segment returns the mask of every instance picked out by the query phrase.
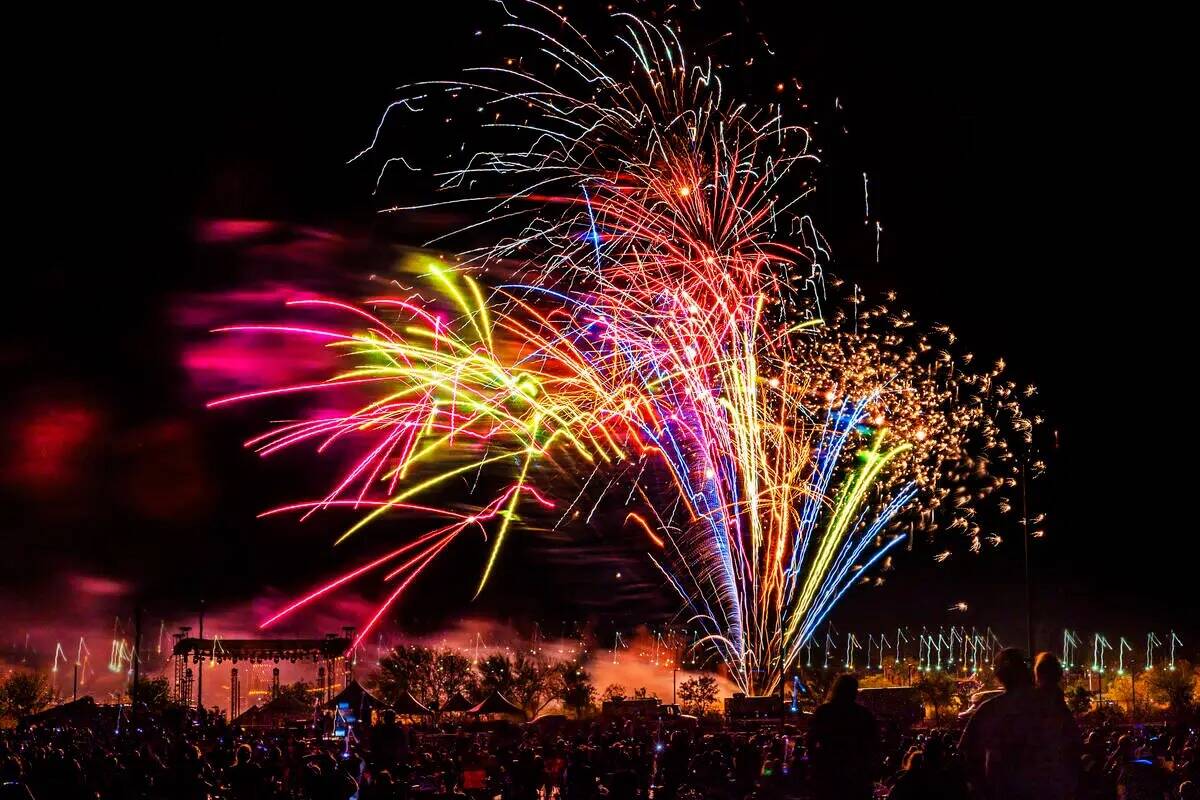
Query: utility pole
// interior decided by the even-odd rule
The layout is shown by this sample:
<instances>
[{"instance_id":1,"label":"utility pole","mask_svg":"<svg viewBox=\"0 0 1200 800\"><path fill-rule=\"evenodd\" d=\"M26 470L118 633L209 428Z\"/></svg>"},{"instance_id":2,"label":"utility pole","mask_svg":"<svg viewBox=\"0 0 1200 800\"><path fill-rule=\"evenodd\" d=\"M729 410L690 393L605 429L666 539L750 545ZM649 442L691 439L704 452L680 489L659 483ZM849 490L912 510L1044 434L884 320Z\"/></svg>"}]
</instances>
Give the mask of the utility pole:
<instances>
[{"instance_id":1,"label":"utility pole","mask_svg":"<svg viewBox=\"0 0 1200 800\"><path fill-rule=\"evenodd\" d=\"M679 662L682 656L682 648L679 648L675 654L672 665L672 706L677 704L676 694L677 674Z\"/></svg>"},{"instance_id":2,"label":"utility pole","mask_svg":"<svg viewBox=\"0 0 1200 800\"><path fill-rule=\"evenodd\" d=\"M1136 667L1130 670L1131 689L1130 704L1130 720L1136 723L1136 676Z\"/></svg>"},{"instance_id":3,"label":"utility pole","mask_svg":"<svg viewBox=\"0 0 1200 800\"><path fill-rule=\"evenodd\" d=\"M1024 535L1024 561L1026 600L1026 614L1028 655L1031 660L1035 656L1035 647L1033 592L1030 559L1030 541L1027 496L1027 476L1028 454L1022 462L1022 519Z\"/></svg>"},{"instance_id":4,"label":"utility pole","mask_svg":"<svg viewBox=\"0 0 1200 800\"><path fill-rule=\"evenodd\" d=\"M204 708L203 703L203 659L204 655L203 650L204 628L204 601L200 600L198 635L200 643L198 647L198 651L200 656L196 680L197 690L197 709L200 713L203 720L203 712Z\"/></svg>"},{"instance_id":5,"label":"utility pole","mask_svg":"<svg viewBox=\"0 0 1200 800\"><path fill-rule=\"evenodd\" d=\"M140 663L140 656L142 633L142 609L139 598L135 608L135 631L132 658L132 685L130 693L131 705L131 712L135 710L139 697Z\"/></svg>"}]
</instances>

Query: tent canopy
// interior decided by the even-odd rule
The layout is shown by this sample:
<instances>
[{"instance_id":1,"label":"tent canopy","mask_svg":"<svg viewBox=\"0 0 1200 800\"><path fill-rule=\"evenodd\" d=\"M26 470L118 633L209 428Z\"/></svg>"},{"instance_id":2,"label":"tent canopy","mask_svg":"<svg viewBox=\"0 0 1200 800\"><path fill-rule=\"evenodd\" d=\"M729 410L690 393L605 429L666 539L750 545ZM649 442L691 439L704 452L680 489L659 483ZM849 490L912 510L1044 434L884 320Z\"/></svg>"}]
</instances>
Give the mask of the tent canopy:
<instances>
[{"instance_id":1,"label":"tent canopy","mask_svg":"<svg viewBox=\"0 0 1200 800\"><path fill-rule=\"evenodd\" d=\"M22 728L35 724L62 724L95 720L99 708L91 696L85 696L77 700L61 704L38 713L23 717L19 722Z\"/></svg>"},{"instance_id":2,"label":"tent canopy","mask_svg":"<svg viewBox=\"0 0 1200 800\"><path fill-rule=\"evenodd\" d=\"M441 709L444 712L467 712L471 710L474 704L460 693L457 693L449 699Z\"/></svg>"},{"instance_id":3,"label":"tent canopy","mask_svg":"<svg viewBox=\"0 0 1200 800\"><path fill-rule=\"evenodd\" d=\"M524 711L507 699L496 690L478 704L469 710L469 713L478 715L483 714L498 714L524 716Z\"/></svg>"},{"instance_id":4,"label":"tent canopy","mask_svg":"<svg viewBox=\"0 0 1200 800\"><path fill-rule=\"evenodd\" d=\"M336 708L344 703L360 717L364 717L374 710L384 709L390 707L386 703L373 695L356 680L351 679L343 690L326 704L326 708Z\"/></svg>"},{"instance_id":5,"label":"tent canopy","mask_svg":"<svg viewBox=\"0 0 1200 800\"><path fill-rule=\"evenodd\" d=\"M296 697L285 695L280 695L262 706L253 706L234 720L235 724L245 727L277 727L291 722L310 720L313 714L313 707Z\"/></svg>"},{"instance_id":6,"label":"tent canopy","mask_svg":"<svg viewBox=\"0 0 1200 800\"><path fill-rule=\"evenodd\" d=\"M397 715L431 715L433 712L417 700L410 693L404 692L391 707Z\"/></svg>"}]
</instances>

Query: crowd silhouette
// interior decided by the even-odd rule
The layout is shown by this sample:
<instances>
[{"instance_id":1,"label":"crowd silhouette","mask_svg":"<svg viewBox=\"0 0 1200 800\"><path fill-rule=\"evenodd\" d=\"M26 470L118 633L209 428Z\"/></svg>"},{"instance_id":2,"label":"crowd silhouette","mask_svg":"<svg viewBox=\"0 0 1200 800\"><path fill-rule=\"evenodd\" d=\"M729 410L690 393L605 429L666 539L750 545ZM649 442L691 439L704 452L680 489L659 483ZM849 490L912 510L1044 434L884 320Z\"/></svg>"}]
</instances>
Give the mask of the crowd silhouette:
<instances>
[{"instance_id":1,"label":"crowd silhouette","mask_svg":"<svg viewBox=\"0 0 1200 800\"><path fill-rule=\"evenodd\" d=\"M0 799L94 798L272 800L381 800L416 798L611 800L744 800L879 800L1193 800L1199 780L1196 730L1183 727L1107 727L1081 732L1063 701L1060 666L1051 654L1041 654L1032 670L1021 652L1007 649L996 656L995 671L1005 690L976 709L963 730L899 730L880 724L857 700L856 678L841 675L803 733L768 727L754 731L663 729L658 723L600 719L549 730L535 725L488 729L459 725L413 729L387 717L351 743L330 741L297 731L240 731L219 720L206 726L146 716L121 729L34 726L0 733Z\"/></svg>"}]
</instances>

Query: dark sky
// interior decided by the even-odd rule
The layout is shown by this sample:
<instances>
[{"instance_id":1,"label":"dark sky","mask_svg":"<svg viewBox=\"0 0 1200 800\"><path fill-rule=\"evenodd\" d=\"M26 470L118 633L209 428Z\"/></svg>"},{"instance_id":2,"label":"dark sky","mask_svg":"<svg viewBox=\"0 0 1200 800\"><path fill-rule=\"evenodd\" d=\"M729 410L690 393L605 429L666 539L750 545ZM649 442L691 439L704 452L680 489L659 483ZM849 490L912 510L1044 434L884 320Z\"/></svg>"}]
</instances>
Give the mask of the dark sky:
<instances>
[{"instance_id":1,"label":"dark sky","mask_svg":"<svg viewBox=\"0 0 1200 800\"><path fill-rule=\"evenodd\" d=\"M64 575L103 575L137 586L163 616L193 606L197 597L237 604L265 591L295 592L332 569L320 530L256 521L257 511L293 497L286 485L300 469L260 464L237 446L254 428L247 420L206 413L183 375L174 309L192 295L237 288L241 268L196 246L196 222L205 218L267 219L395 240L398 231L376 215L375 172L343 163L366 143L398 83L446 76L506 52L495 31L503 16L493 3L438 3L418 14L364 12L338 20L266 18L214 12L153 36L110 17L65 33L46 49L40 78L19 88L18 142L7 152L21 181L8 198L22 208L9 264L8 318L14 324L0 351L12 388L6 395L4 590L41 609L66 603ZM875 289L896 288L921 318L947 322L983 357L1005 356L1016 379L1041 386L1040 405L1059 438L1050 476L1033 488L1032 507L1049 513L1046 538L1033 545L1039 614L1048 639L1063 625L1129 632L1197 625L1192 513L1189 283L1185 188L1179 88L1139 24L1036 17L822 19L761 4L708 3L697 29L739 29L738 46L758 59L739 89L756 90L792 76L803 80L831 166L817 209L839 255L835 270ZM995 625L1015 637L1021 630L1020 538L1009 530L1009 544L978 559L958 558L938 568L913 558L881 589L853 593L836 617L850 626L963 622ZM562 568L566 576L543 582L519 549L487 606L500 615L555 617L566 587L587 583L587 565ZM406 624L434 624L443 617L472 612L468 592L425 591L403 613ZM872 207L885 226L880 266L861 225L861 172L870 174ZM589 551L596 564L625 563L612 547ZM440 587L464 584L448 567L430 582ZM973 606L967 617L949 617L945 608L962 599ZM773 59L757 45L754 30L768 31Z\"/></svg>"}]
</instances>

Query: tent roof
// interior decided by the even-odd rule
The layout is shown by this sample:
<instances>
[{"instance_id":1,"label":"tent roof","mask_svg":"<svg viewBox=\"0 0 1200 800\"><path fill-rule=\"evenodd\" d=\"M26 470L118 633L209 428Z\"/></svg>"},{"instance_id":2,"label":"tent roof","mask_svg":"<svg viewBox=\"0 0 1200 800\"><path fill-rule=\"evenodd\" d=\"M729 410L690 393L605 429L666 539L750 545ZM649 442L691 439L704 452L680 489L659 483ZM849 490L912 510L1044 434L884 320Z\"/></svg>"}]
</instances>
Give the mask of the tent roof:
<instances>
[{"instance_id":1,"label":"tent roof","mask_svg":"<svg viewBox=\"0 0 1200 800\"><path fill-rule=\"evenodd\" d=\"M524 716L523 710L501 695L498 691L494 692L468 711L473 714L507 714Z\"/></svg>"},{"instance_id":2,"label":"tent roof","mask_svg":"<svg viewBox=\"0 0 1200 800\"><path fill-rule=\"evenodd\" d=\"M41 712L23 717L19 722L23 726L34 724L92 718L98 712L98 707L94 700L91 696L84 696L77 700L65 703L52 707Z\"/></svg>"},{"instance_id":3,"label":"tent roof","mask_svg":"<svg viewBox=\"0 0 1200 800\"><path fill-rule=\"evenodd\" d=\"M236 718L235 723L244 726L269 726L290 721L306 720L313 715L313 707L293 696L281 695L260 706L252 706Z\"/></svg>"},{"instance_id":4,"label":"tent roof","mask_svg":"<svg viewBox=\"0 0 1200 800\"><path fill-rule=\"evenodd\" d=\"M417 700L409 693L405 692L391 707L398 715L429 715L433 713L432 711Z\"/></svg>"},{"instance_id":5,"label":"tent roof","mask_svg":"<svg viewBox=\"0 0 1200 800\"><path fill-rule=\"evenodd\" d=\"M463 712L470 711L474 704L460 693L457 693L449 699L441 709L444 712Z\"/></svg>"},{"instance_id":6,"label":"tent roof","mask_svg":"<svg viewBox=\"0 0 1200 800\"><path fill-rule=\"evenodd\" d=\"M335 708L345 702L348 707L361 715L368 711L389 707L386 703L373 695L356 680L351 679L342 691L325 705L329 708Z\"/></svg>"},{"instance_id":7,"label":"tent roof","mask_svg":"<svg viewBox=\"0 0 1200 800\"><path fill-rule=\"evenodd\" d=\"M294 715L306 717L313 713L312 706L293 696L287 695L280 695L259 708L261 713L279 716Z\"/></svg>"},{"instance_id":8,"label":"tent roof","mask_svg":"<svg viewBox=\"0 0 1200 800\"><path fill-rule=\"evenodd\" d=\"M240 725L244 726L257 720L262 714L262 707L256 705L249 708L233 720L234 724Z\"/></svg>"}]
</instances>

